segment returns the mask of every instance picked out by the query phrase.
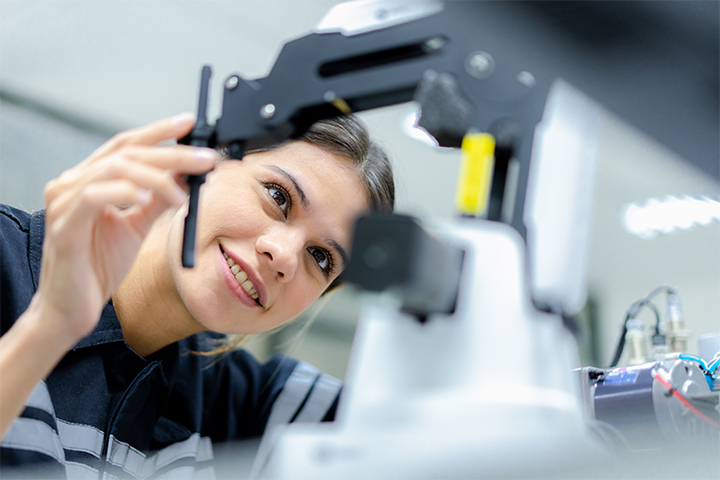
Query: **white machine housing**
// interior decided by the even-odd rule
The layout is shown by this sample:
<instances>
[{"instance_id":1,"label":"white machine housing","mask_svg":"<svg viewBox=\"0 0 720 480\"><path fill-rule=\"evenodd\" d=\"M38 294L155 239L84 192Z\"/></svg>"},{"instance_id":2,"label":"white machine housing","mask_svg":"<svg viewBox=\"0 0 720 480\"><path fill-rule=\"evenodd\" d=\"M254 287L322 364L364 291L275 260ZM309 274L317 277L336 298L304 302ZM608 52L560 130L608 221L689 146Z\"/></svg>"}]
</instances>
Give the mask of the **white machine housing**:
<instances>
[{"instance_id":1,"label":"white machine housing","mask_svg":"<svg viewBox=\"0 0 720 480\"><path fill-rule=\"evenodd\" d=\"M538 311L533 300L560 312L577 312L585 301L585 266L592 200L597 141L601 129L602 109L564 81L558 81L551 90L543 119L536 131L527 200L528 246L510 225L479 220L459 220L439 228L436 235L466 250L455 311L448 315L431 315L425 325L400 310L399 302L388 296L372 297L361 315L335 423L319 425L292 424L274 429L262 443L254 473L269 478L480 478L579 475L588 456L599 454L588 432L577 386L570 371L579 364L575 340L557 315Z\"/></svg>"}]
</instances>

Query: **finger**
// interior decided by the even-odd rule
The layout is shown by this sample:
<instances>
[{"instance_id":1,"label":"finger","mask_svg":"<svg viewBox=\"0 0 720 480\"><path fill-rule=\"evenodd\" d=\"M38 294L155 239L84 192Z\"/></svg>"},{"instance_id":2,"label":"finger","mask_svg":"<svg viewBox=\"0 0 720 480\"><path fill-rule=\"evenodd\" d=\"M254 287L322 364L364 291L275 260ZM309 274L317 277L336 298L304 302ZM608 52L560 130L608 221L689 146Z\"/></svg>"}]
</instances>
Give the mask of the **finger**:
<instances>
[{"instance_id":1,"label":"finger","mask_svg":"<svg viewBox=\"0 0 720 480\"><path fill-rule=\"evenodd\" d=\"M62 174L60 178L51 181L46 185L45 192L46 205L50 203L67 188L68 184L72 182L83 168L112 153L127 145L153 145L166 140L181 138L189 133L194 125L195 119L192 113L186 112L169 118L164 119L145 126L120 133L116 135L100 147L88 157L77 165Z\"/></svg>"},{"instance_id":2,"label":"finger","mask_svg":"<svg viewBox=\"0 0 720 480\"><path fill-rule=\"evenodd\" d=\"M75 188L80 180L88 175L88 169L93 168L83 162L63 172L62 172L59 177L51 180L45 185L44 192L45 205L48 206L54 202L58 197L70 189Z\"/></svg>"},{"instance_id":3,"label":"finger","mask_svg":"<svg viewBox=\"0 0 720 480\"><path fill-rule=\"evenodd\" d=\"M159 216L160 217L169 208L177 207L177 205L169 205L161 198L153 196L152 201L146 205L137 205L125 210L120 213L128 223L132 225L133 229L145 236Z\"/></svg>"},{"instance_id":4,"label":"finger","mask_svg":"<svg viewBox=\"0 0 720 480\"><path fill-rule=\"evenodd\" d=\"M77 166L64 172L61 176L47 184L45 190L45 201L47 206L58 196L69 189L81 187L92 181L101 179L118 178L132 165L140 165L144 164L162 171L172 171L172 176L203 173L213 168L219 155L214 149L183 146L161 147L132 146L124 148L100 161L87 165Z\"/></svg>"},{"instance_id":5,"label":"finger","mask_svg":"<svg viewBox=\"0 0 720 480\"><path fill-rule=\"evenodd\" d=\"M219 154L216 150L209 148L182 146L178 145L169 147L155 147L139 146L125 147L118 152L123 158L149 165L159 169L171 170L182 175L205 173L212 169L219 158Z\"/></svg>"},{"instance_id":6,"label":"finger","mask_svg":"<svg viewBox=\"0 0 720 480\"><path fill-rule=\"evenodd\" d=\"M88 157L87 162L91 162L128 145L154 145L160 142L185 137L192 129L195 122L195 118L193 114L189 112L185 112L176 116L160 120L147 125L118 133L100 147Z\"/></svg>"},{"instance_id":7,"label":"finger","mask_svg":"<svg viewBox=\"0 0 720 480\"><path fill-rule=\"evenodd\" d=\"M73 188L66 191L47 207L46 214L52 221L61 212L65 211L70 204L74 203L74 198L85 194L88 188L97 184L103 184L111 180L125 181L137 188L141 188L152 193L153 198L162 199L165 208L174 205L179 206L185 201L187 194L175 181L174 177L169 171L159 170L139 163L124 161L114 161L113 166L88 172L86 177L76 182ZM129 205L124 203L114 205L126 207Z\"/></svg>"},{"instance_id":8,"label":"finger","mask_svg":"<svg viewBox=\"0 0 720 480\"><path fill-rule=\"evenodd\" d=\"M55 243L61 250L66 249L85 248L86 241L76 241L81 238L89 239L85 233L92 224L94 220L106 207L120 204L133 205L144 205L152 201L150 192L126 180L113 180L111 181L94 183L86 186L77 194L72 196L67 193L61 196L57 202L65 207L56 212L57 219L50 222L48 233Z\"/></svg>"},{"instance_id":9,"label":"finger","mask_svg":"<svg viewBox=\"0 0 720 480\"><path fill-rule=\"evenodd\" d=\"M177 184L171 172L166 170L160 170L141 163L126 161L115 161L112 168L102 170L99 175L92 179L92 183L110 180L127 180L139 187L143 188L152 193L154 197L162 198L167 205L181 205L185 200L187 196L186 192Z\"/></svg>"}]
</instances>

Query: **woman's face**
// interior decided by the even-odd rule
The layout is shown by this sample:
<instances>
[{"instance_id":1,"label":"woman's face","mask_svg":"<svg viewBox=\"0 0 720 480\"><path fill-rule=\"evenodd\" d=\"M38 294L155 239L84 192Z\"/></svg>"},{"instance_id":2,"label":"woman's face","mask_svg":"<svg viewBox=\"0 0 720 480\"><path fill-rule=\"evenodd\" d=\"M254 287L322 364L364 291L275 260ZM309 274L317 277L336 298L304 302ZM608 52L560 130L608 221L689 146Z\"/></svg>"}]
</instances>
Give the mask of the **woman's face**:
<instances>
[{"instance_id":1,"label":"woman's face","mask_svg":"<svg viewBox=\"0 0 720 480\"><path fill-rule=\"evenodd\" d=\"M202 329L228 333L255 333L269 330L292 319L312 303L345 267L350 249L351 234L355 218L370 207L359 174L352 167L348 159L304 142L295 142L276 150L252 154L240 161L230 160L220 163L201 188L195 267L187 270L180 265L180 251L184 213L183 209L173 218L168 252L171 271L183 302Z\"/></svg>"}]
</instances>

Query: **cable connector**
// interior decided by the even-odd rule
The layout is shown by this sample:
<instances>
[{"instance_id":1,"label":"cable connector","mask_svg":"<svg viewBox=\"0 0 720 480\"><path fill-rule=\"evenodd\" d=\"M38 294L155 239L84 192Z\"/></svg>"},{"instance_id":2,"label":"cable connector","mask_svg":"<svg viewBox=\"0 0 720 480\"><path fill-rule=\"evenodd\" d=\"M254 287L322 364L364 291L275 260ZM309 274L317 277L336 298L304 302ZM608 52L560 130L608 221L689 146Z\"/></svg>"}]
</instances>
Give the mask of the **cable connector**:
<instances>
[{"instance_id":1,"label":"cable connector","mask_svg":"<svg viewBox=\"0 0 720 480\"><path fill-rule=\"evenodd\" d=\"M630 319L627 323L626 343L629 348L629 352L628 365L637 365L645 363L647 360L647 356L646 337L644 331L644 325L642 321L635 319Z\"/></svg>"},{"instance_id":2,"label":"cable connector","mask_svg":"<svg viewBox=\"0 0 720 480\"><path fill-rule=\"evenodd\" d=\"M666 336L660 332L656 332L651 336L651 340L653 355L656 361L662 361L666 356L670 352L666 342Z\"/></svg>"},{"instance_id":3,"label":"cable connector","mask_svg":"<svg viewBox=\"0 0 720 480\"><path fill-rule=\"evenodd\" d=\"M666 309L668 320L668 328L667 335L669 342L669 347L671 351L678 352L686 352L689 335L689 331L685 329L685 325L682 305L680 297L675 290L669 290L666 299Z\"/></svg>"},{"instance_id":4,"label":"cable connector","mask_svg":"<svg viewBox=\"0 0 720 480\"><path fill-rule=\"evenodd\" d=\"M669 292L666 297L666 310L668 318L671 322L682 322L684 317L683 312L682 303L680 297L677 292L673 290Z\"/></svg>"}]
</instances>

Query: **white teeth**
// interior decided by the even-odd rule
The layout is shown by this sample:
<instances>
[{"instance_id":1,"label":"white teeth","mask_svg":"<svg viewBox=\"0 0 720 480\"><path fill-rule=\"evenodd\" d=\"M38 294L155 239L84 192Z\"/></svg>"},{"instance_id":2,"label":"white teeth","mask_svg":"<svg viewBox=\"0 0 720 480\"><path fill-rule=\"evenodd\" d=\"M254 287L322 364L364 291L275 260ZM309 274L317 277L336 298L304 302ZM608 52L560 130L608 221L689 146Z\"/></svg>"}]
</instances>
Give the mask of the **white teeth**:
<instances>
[{"instance_id":1,"label":"white teeth","mask_svg":"<svg viewBox=\"0 0 720 480\"><path fill-rule=\"evenodd\" d=\"M238 282L248 294L251 298L255 299L259 298L259 296L254 288L254 284L248 279L248 275L245 271L241 270L240 266L235 263L233 259L223 252L223 254L229 266L231 271L235 277Z\"/></svg>"},{"instance_id":2,"label":"white teeth","mask_svg":"<svg viewBox=\"0 0 720 480\"><path fill-rule=\"evenodd\" d=\"M245 281L241 283L241 285L246 292L252 297L253 295L257 295L256 291L255 291L253 283L249 280L245 280Z\"/></svg>"}]
</instances>

